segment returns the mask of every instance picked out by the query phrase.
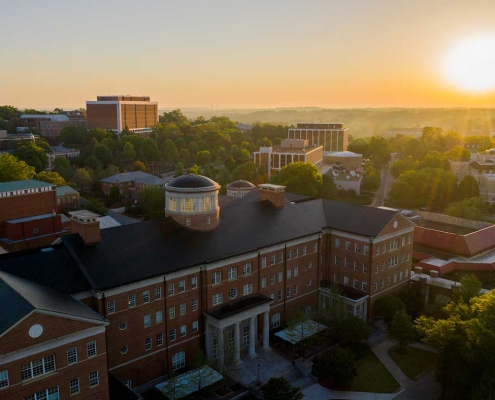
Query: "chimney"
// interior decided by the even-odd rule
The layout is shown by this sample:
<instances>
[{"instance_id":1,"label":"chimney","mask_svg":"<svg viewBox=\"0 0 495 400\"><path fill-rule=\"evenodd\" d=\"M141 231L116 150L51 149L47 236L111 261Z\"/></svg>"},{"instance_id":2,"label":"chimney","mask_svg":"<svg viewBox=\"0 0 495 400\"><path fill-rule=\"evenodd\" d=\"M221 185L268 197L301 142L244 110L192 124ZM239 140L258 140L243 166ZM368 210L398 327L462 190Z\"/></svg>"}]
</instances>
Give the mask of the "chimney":
<instances>
[{"instance_id":1,"label":"chimney","mask_svg":"<svg viewBox=\"0 0 495 400\"><path fill-rule=\"evenodd\" d=\"M267 200L271 203L277 208L283 208L285 201L285 186L276 185L272 184L258 184L259 190L259 201Z\"/></svg>"},{"instance_id":2,"label":"chimney","mask_svg":"<svg viewBox=\"0 0 495 400\"><path fill-rule=\"evenodd\" d=\"M81 210L77 211L69 212L71 219L71 229L73 233L78 233L81 237L86 245L91 245L96 244L100 242L101 238L99 223L99 215L89 211L85 210Z\"/></svg>"}]
</instances>

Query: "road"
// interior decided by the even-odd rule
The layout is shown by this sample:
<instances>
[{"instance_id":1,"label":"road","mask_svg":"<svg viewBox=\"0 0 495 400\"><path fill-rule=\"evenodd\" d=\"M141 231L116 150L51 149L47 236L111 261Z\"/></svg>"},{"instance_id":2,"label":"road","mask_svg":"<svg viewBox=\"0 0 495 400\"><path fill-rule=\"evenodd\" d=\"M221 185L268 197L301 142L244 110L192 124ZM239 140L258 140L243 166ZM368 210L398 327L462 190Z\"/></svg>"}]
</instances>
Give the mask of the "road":
<instances>
[{"instance_id":1,"label":"road","mask_svg":"<svg viewBox=\"0 0 495 400\"><path fill-rule=\"evenodd\" d=\"M380 187L375 194L373 201L371 205L374 206L383 206L384 202L387 197L390 190L393 182L393 178L390 172L390 161L387 165L382 168L381 175L381 183Z\"/></svg>"}]
</instances>

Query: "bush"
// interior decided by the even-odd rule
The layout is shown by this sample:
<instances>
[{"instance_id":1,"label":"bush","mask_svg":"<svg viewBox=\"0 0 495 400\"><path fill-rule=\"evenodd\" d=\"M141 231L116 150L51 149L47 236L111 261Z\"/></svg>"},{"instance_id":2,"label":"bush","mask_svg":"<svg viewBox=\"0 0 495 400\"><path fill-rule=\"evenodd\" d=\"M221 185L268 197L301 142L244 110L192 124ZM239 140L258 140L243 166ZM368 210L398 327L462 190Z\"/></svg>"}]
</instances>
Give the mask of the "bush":
<instances>
[{"instance_id":1,"label":"bush","mask_svg":"<svg viewBox=\"0 0 495 400\"><path fill-rule=\"evenodd\" d=\"M332 379L334 384L339 385L352 381L357 374L356 369L353 352L349 349L344 348L337 346L322 354L315 357L312 372L319 380Z\"/></svg>"},{"instance_id":2,"label":"bush","mask_svg":"<svg viewBox=\"0 0 495 400\"><path fill-rule=\"evenodd\" d=\"M377 299L373 305L373 309L376 315L384 317L387 321L391 321L397 311L404 310L406 309L405 305L398 297L394 296L388 296Z\"/></svg>"},{"instance_id":3,"label":"bush","mask_svg":"<svg viewBox=\"0 0 495 400\"><path fill-rule=\"evenodd\" d=\"M370 351L370 347L365 343L354 343L348 347L352 352L354 355L355 360L359 360L365 356Z\"/></svg>"}]
</instances>

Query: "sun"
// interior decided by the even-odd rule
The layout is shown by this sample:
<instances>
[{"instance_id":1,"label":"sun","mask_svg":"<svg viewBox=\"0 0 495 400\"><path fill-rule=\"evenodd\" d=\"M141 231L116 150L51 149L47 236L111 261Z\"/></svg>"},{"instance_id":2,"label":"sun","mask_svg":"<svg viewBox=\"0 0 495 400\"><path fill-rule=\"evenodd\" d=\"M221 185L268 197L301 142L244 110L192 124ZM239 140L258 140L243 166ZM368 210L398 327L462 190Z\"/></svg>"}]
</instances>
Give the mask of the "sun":
<instances>
[{"instance_id":1,"label":"sun","mask_svg":"<svg viewBox=\"0 0 495 400\"><path fill-rule=\"evenodd\" d=\"M479 37L467 39L458 44L447 57L445 63L445 74L448 81L459 88L467 91L476 92L486 92L495 89L495 37Z\"/></svg>"}]
</instances>

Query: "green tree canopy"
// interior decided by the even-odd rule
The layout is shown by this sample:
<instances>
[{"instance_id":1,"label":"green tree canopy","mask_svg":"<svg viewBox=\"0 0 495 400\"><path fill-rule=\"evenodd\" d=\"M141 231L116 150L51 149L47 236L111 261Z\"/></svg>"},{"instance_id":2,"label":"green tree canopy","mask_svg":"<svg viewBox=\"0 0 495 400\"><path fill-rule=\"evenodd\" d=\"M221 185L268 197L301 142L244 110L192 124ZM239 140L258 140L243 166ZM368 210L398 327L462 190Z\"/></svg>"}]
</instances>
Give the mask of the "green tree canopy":
<instances>
[{"instance_id":1,"label":"green tree canopy","mask_svg":"<svg viewBox=\"0 0 495 400\"><path fill-rule=\"evenodd\" d=\"M471 198L466 198L462 201L456 202L451 203L445 208L444 213L451 216L475 220L484 220L489 213L489 209L488 205L485 200L478 197L473 197Z\"/></svg>"},{"instance_id":2,"label":"green tree canopy","mask_svg":"<svg viewBox=\"0 0 495 400\"><path fill-rule=\"evenodd\" d=\"M405 157L407 158L403 158L396 161L391 164L390 171L394 179L399 179L400 175L407 171L414 170L418 169L419 163L419 162L414 160L410 157Z\"/></svg>"},{"instance_id":3,"label":"green tree canopy","mask_svg":"<svg viewBox=\"0 0 495 400\"><path fill-rule=\"evenodd\" d=\"M170 163L174 163L175 164L179 159L179 154L178 150L176 146L172 140L169 139L164 142L163 147L163 156L165 161Z\"/></svg>"},{"instance_id":4,"label":"green tree canopy","mask_svg":"<svg viewBox=\"0 0 495 400\"><path fill-rule=\"evenodd\" d=\"M78 168L80 169L77 169L73 176L72 175L71 181L75 183L76 187L80 189L81 190L86 190L91 188L93 181L91 177L91 176L87 170L83 168Z\"/></svg>"},{"instance_id":5,"label":"green tree canopy","mask_svg":"<svg viewBox=\"0 0 495 400\"><path fill-rule=\"evenodd\" d=\"M131 167L132 171L139 171L146 172L147 169L145 164L142 162L138 160L136 161L134 161Z\"/></svg>"},{"instance_id":6,"label":"green tree canopy","mask_svg":"<svg viewBox=\"0 0 495 400\"><path fill-rule=\"evenodd\" d=\"M463 178L459 183L458 188L456 194L457 199L462 200L467 199L465 198L479 197L479 187L478 183L474 177L468 175Z\"/></svg>"},{"instance_id":7,"label":"green tree canopy","mask_svg":"<svg viewBox=\"0 0 495 400\"><path fill-rule=\"evenodd\" d=\"M293 387L283 376L278 378L270 378L268 382L261 388L263 395L263 399L268 400L302 400L304 397L299 388Z\"/></svg>"},{"instance_id":8,"label":"green tree canopy","mask_svg":"<svg viewBox=\"0 0 495 400\"><path fill-rule=\"evenodd\" d=\"M413 160L421 160L427 155L428 148L425 142L419 139L413 138L409 138L405 143L402 153L402 157L409 157Z\"/></svg>"},{"instance_id":9,"label":"green tree canopy","mask_svg":"<svg viewBox=\"0 0 495 400\"><path fill-rule=\"evenodd\" d=\"M316 196L323 184L323 180L322 176L319 172L317 167L310 163L296 162L282 168L279 173L272 178L273 183L285 186L287 192L310 196Z\"/></svg>"},{"instance_id":10,"label":"green tree canopy","mask_svg":"<svg viewBox=\"0 0 495 400\"><path fill-rule=\"evenodd\" d=\"M387 336L390 340L397 342L401 346L405 346L413 342L415 332L414 331L414 327L411 321L411 317L407 314L405 310L402 309L397 311L394 315L388 331Z\"/></svg>"},{"instance_id":11,"label":"green tree canopy","mask_svg":"<svg viewBox=\"0 0 495 400\"><path fill-rule=\"evenodd\" d=\"M326 173L322 177L322 185L319 190L318 195L319 198L322 198L334 200L338 198L338 192L331 174Z\"/></svg>"},{"instance_id":12,"label":"green tree canopy","mask_svg":"<svg viewBox=\"0 0 495 400\"><path fill-rule=\"evenodd\" d=\"M51 171L53 172L42 171L41 172L35 175L34 179L45 182L52 183L58 186L62 186L66 185L66 182L64 178L57 172Z\"/></svg>"},{"instance_id":13,"label":"green tree canopy","mask_svg":"<svg viewBox=\"0 0 495 400\"><path fill-rule=\"evenodd\" d=\"M340 321L337 328L338 335L340 339L343 344L356 344L360 343L364 340L368 339L371 334L371 330L367 323L358 317L345 315Z\"/></svg>"},{"instance_id":14,"label":"green tree canopy","mask_svg":"<svg viewBox=\"0 0 495 400\"><path fill-rule=\"evenodd\" d=\"M112 153L108 146L105 145L100 143L96 145L93 151L93 156L97 158L103 166L104 167L108 166L112 161Z\"/></svg>"},{"instance_id":15,"label":"green tree canopy","mask_svg":"<svg viewBox=\"0 0 495 400\"><path fill-rule=\"evenodd\" d=\"M392 321L393 318L396 312L401 310L405 310L405 305L398 297L394 296L385 296L376 300L373 305L373 309L376 315L384 317L387 321Z\"/></svg>"},{"instance_id":16,"label":"green tree canopy","mask_svg":"<svg viewBox=\"0 0 495 400\"><path fill-rule=\"evenodd\" d=\"M136 159L136 152L133 144L129 142L125 142L123 146L122 151L122 156L125 162L130 162Z\"/></svg>"},{"instance_id":17,"label":"green tree canopy","mask_svg":"<svg viewBox=\"0 0 495 400\"><path fill-rule=\"evenodd\" d=\"M0 153L0 182L7 182L12 181L32 179L36 173L35 168L27 164L25 161L19 160L14 156L8 153Z\"/></svg>"},{"instance_id":18,"label":"green tree canopy","mask_svg":"<svg viewBox=\"0 0 495 400\"><path fill-rule=\"evenodd\" d=\"M164 189L160 187L149 187L139 191L137 198L137 206L141 212L149 219L155 219L164 217L165 202L165 196Z\"/></svg>"},{"instance_id":19,"label":"green tree canopy","mask_svg":"<svg viewBox=\"0 0 495 400\"><path fill-rule=\"evenodd\" d=\"M472 274L464 274L460 280L461 287L456 287L453 293L453 300L457 302L461 301L465 303L465 304L469 304L470 300L480 295L482 287L482 283L477 277Z\"/></svg>"},{"instance_id":20,"label":"green tree canopy","mask_svg":"<svg viewBox=\"0 0 495 400\"><path fill-rule=\"evenodd\" d=\"M209 163L211 159L211 155L209 151L207 150L202 150L204 151L199 151L196 155L196 161L200 166L204 166Z\"/></svg>"},{"instance_id":21,"label":"green tree canopy","mask_svg":"<svg viewBox=\"0 0 495 400\"><path fill-rule=\"evenodd\" d=\"M100 161L93 155L92 155L85 160L84 165L86 167L95 170L101 165Z\"/></svg>"},{"instance_id":22,"label":"green tree canopy","mask_svg":"<svg viewBox=\"0 0 495 400\"><path fill-rule=\"evenodd\" d=\"M48 158L43 148L39 146L33 142L25 142L18 147L14 152L14 156L32 166L35 168L36 172L44 171L48 162Z\"/></svg>"},{"instance_id":23,"label":"green tree canopy","mask_svg":"<svg viewBox=\"0 0 495 400\"><path fill-rule=\"evenodd\" d=\"M330 350L316 356L313 365L312 374L321 380L325 380L331 378L334 384L339 385L352 381L357 374L354 358L354 355L350 349L344 348L339 346L335 346Z\"/></svg>"},{"instance_id":24,"label":"green tree canopy","mask_svg":"<svg viewBox=\"0 0 495 400\"><path fill-rule=\"evenodd\" d=\"M184 165L180 162L176 164L175 173L174 172L174 177L177 177L183 175L185 170L184 169Z\"/></svg>"},{"instance_id":25,"label":"green tree canopy","mask_svg":"<svg viewBox=\"0 0 495 400\"><path fill-rule=\"evenodd\" d=\"M99 199L91 197L90 198L89 197L84 205L84 208L89 211L93 212L100 215L106 215L108 212L108 210Z\"/></svg>"},{"instance_id":26,"label":"green tree canopy","mask_svg":"<svg viewBox=\"0 0 495 400\"><path fill-rule=\"evenodd\" d=\"M257 183L259 177L259 173L257 165L253 161L249 161L236 167L232 173L233 180L244 180L248 181L252 183Z\"/></svg>"}]
</instances>

